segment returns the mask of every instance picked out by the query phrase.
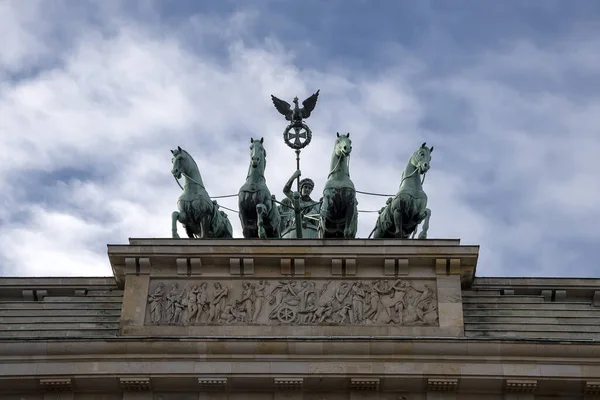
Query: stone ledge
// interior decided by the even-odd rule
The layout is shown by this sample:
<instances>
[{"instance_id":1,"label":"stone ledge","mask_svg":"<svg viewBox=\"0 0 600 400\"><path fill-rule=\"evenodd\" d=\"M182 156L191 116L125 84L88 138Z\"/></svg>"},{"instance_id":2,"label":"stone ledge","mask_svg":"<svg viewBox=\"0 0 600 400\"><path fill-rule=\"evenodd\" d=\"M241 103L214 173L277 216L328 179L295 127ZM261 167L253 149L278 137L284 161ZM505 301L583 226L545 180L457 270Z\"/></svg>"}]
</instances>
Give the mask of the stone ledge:
<instances>
[{"instance_id":1,"label":"stone ledge","mask_svg":"<svg viewBox=\"0 0 600 400\"><path fill-rule=\"evenodd\" d=\"M72 382L71 378L48 378L44 379L39 379L39 383L42 388L48 391L72 391Z\"/></svg>"},{"instance_id":2,"label":"stone ledge","mask_svg":"<svg viewBox=\"0 0 600 400\"><path fill-rule=\"evenodd\" d=\"M536 390L537 386L537 380L531 379L507 379L505 382L505 388L506 392L521 393L532 393Z\"/></svg>"},{"instance_id":3,"label":"stone ledge","mask_svg":"<svg viewBox=\"0 0 600 400\"><path fill-rule=\"evenodd\" d=\"M549 364L562 363L564 358L590 361L600 358L600 344L588 341L578 343L573 341L566 346L564 342L550 341L542 343L538 340L524 341L502 340L477 340L446 337L372 336L347 337L333 336L290 337L274 336L232 336L189 337L184 341L176 337L153 338L152 346L147 345L149 337L87 338L80 339L66 338L48 340L40 339L33 340L3 338L0 342L0 366L6 356L13 362L28 362L32 357L39 357L41 362L60 360L66 357L85 355L91 357L101 355L104 360L121 359L125 356L134 358L139 355L161 357L165 354L170 354L196 358L219 354L238 356L250 355L257 359L270 359L284 356L325 356L335 360L338 355L367 356L374 362L385 360L403 360L406 354L411 354L415 360L428 360L432 356L459 356L465 363L482 361L486 357L502 357L505 363L522 363Z\"/></svg>"},{"instance_id":4,"label":"stone ledge","mask_svg":"<svg viewBox=\"0 0 600 400\"><path fill-rule=\"evenodd\" d=\"M119 383L122 390L127 391L148 391L152 389L151 384L150 378L144 377L130 377L126 378L119 378Z\"/></svg>"},{"instance_id":5,"label":"stone ledge","mask_svg":"<svg viewBox=\"0 0 600 400\"><path fill-rule=\"evenodd\" d=\"M229 380L225 377L200 377L197 381L199 386L204 389L208 389L219 390L226 388Z\"/></svg>"},{"instance_id":6,"label":"stone ledge","mask_svg":"<svg viewBox=\"0 0 600 400\"><path fill-rule=\"evenodd\" d=\"M351 389L357 391L378 391L380 383L380 378L351 378L350 383Z\"/></svg>"},{"instance_id":7,"label":"stone ledge","mask_svg":"<svg viewBox=\"0 0 600 400\"><path fill-rule=\"evenodd\" d=\"M429 378L427 381L427 391L435 391L452 392L457 390L458 386L458 379L454 378Z\"/></svg>"},{"instance_id":8,"label":"stone ledge","mask_svg":"<svg viewBox=\"0 0 600 400\"><path fill-rule=\"evenodd\" d=\"M302 378L274 378L274 385L281 390L298 390L302 389L304 379Z\"/></svg>"},{"instance_id":9,"label":"stone ledge","mask_svg":"<svg viewBox=\"0 0 600 400\"><path fill-rule=\"evenodd\" d=\"M462 398L463 394L497 393L501 398L501 393L506 393L506 377L494 376L494 370L525 371L517 365L496 366L486 370L486 376L462 376L440 375L429 378L416 371L431 370L432 365L393 363L397 367L382 375L381 366L373 365L371 370L379 372L370 375L352 376L358 365L366 366L365 362L356 363L347 369L339 370L340 364L332 362L330 366L316 365L308 372L283 374L274 368L269 372L259 365L245 369L251 373L240 370L238 362L228 367L218 363L202 362L206 371L212 368L219 371L237 371L225 375L215 376L198 374L197 368L180 368L188 362L159 365L153 361L128 366L128 370L139 370L153 364L157 366L147 373L151 376L152 391L159 392L177 391L182 392L241 391L286 392L293 397L294 391L315 392L323 389L360 397L361 392L368 397L381 393L380 397L388 398L392 393L424 393L428 391L432 395ZM74 392L92 392L118 393L131 388L121 386L115 374L122 374L123 368L114 368L114 362L99 366L92 372L81 364L72 378ZM536 396L552 396L558 387L566 398L581 398L582 394L596 395L599 382L568 376L562 368L552 377L543 376L544 384L537 387L535 391ZM39 385L40 379L26 373L20 364L10 368L19 369L20 375L16 373L13 377L0 376L0 395L17 392L25 387L42 393L48 389ZM57 371L66 362L49 365L39 364L42 369ZM142 388L138 387L140 379L128 378L138 381L132 390L147 390L149 378L143 379ZM440 370L457 370L461 367L447 365ZM586 373L597 376L599 367L594 367ZM524 377L516 381L538 381L532 377ZM70 387L61 383L53 386L66 390ZM483 363L470 369L480 371ZM566 371L573 370L574 365L565 366ZM293 369L299 371L304 367L295 365ZM57 380L57 378L45 377L43 379Z\"/></svg>"},{"instance_id":10,"label":"stone ledge","mask_svg":"<svg viewBox=\"0 0 600 400\"><path fill-rule=\"evenodd\" d=\"M600 394L600 381L586 381L585 383L584 390L584 394L592 395L596 395Z\"/></svg>"}]
</instances>

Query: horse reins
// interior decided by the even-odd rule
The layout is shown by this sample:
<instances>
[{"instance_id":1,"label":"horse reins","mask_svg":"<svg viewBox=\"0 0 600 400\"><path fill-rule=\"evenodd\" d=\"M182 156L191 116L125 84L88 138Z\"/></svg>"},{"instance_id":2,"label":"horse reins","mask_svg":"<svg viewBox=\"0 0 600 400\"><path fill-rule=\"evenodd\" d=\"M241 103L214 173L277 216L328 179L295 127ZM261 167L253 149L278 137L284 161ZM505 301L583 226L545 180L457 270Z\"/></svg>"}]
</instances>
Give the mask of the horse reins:
<instances>
[{"instance_id":1,"label":"horse reins","mask_svg":"<svg viewBox=\"0 0 600 400\"><path fill-rule=\"evenodd\" d=\"M198 185L204 190L206 190L204 186L186 174L182 172L181 175L186 178L192 182L197 184ZM175 176L173 176L175 180L179 186L182 190L185 190L178 180Z\"/></svg>"},{"instance_id":2,"label":"horse reins","mask_svg":"<svg viewBox=\"0 0 600 400\"><path fill-rule=\"evenodd\" d=\"M332 169L328 175L328 179L334 172L336 172L339 165L341 161L342 157L340 156L336 164L333 169ZM349 160L347 160L348 168L348 177L349 175L349 162L350 154L344 156Z\"/></svg>"}]
</instances>

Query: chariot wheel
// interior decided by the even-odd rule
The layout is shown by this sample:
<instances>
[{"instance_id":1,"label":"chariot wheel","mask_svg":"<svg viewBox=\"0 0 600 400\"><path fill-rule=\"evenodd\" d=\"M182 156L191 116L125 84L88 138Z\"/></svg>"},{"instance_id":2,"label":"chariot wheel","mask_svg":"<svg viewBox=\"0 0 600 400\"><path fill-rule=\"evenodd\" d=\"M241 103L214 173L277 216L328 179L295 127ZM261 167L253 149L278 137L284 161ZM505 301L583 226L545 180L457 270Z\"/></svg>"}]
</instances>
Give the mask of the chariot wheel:
<instances>
[{"instance_id":1,"label":"chariot wheel","mask_svg":"<svg viewBox=\"0 0 600 400\"><path fill-rule=\"evenodd\" d=\"M290 324L291 323L296 319L296 315L297 315L295 310L287 306L283 306L278 310L277 315L277 319L281 322L286 324Z\"/></svg>"}]
</instances>

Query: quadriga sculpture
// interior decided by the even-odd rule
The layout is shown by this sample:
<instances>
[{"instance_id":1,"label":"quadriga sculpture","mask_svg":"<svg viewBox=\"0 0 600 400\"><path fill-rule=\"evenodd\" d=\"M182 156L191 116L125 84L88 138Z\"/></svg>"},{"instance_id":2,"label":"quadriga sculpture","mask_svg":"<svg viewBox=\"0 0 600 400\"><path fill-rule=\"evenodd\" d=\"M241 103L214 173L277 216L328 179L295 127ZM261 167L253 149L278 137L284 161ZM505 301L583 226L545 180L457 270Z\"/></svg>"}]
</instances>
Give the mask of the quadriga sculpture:
<instances>
[{"instance_id":1,"label":"quadriga sculpture","mask_svg":"<svg viewBox=\"0 0 600 400\"><path fill-rule=\"evenodd\" d=\"M330 169L323 193L323 200L320 211L321 219L319 229L319 237L324 238L354 238L357 231L358 214L357 207L356 193L354 185L350 178L349 171L349 159L352 149L352 143L349 137L349 132L346 136L338 133L331 159Z\"/></svg>"},{"instance_id":2,"label":"quadriga sculpture","mask_svg":"<svg viewBox=\"0 0 600 400\"><path fill-rule=\"evenodd\" d=\"M415 235L418 225L423 222L422 229L417 238L426 240L431 212L427 207L427 196L423 190L422 185L421 175L425 175L430 168L432 147L428 148L424 142L421 147L412 154L404 170L398 193L394 197L389 199L386 206L381 210L374 229L370 234L375 238L408 238Z\"/></svg>"},{"instance_id":3,"label":"quadriga sculpture","mask_svg":"<svg viewBox=\"0 0 600 400\"><path fill-rule=\"evenodd\" d=\"M204 186L197 164L189 153L179 147L175 150L171 150L172 156L172 174L179 184L179 178L184 177L183 192L178 200L178 211L172 212L172 238L180 238L177 229L177 222L182 223L189 238L217 238L221 239L232 238L232 227L226 214L220 210L216 201L212 201Z\"/></svg>"},{"instance_id":4,"label":"quadriga sculpture","mask_svg":"<svg viewBox=\"0 0 600 400\"><path fill-rule=\"evenodd\" d=\"M238 197L239 215L242 226L244 238L280 238L280 213L266 184L266 180L264 174L266 166L266 151L263 146L264 139L256 140L251 138L250 154L251 158L247 176L245 184L241 187L238 193Z\"/></svg>"}]
</instances>

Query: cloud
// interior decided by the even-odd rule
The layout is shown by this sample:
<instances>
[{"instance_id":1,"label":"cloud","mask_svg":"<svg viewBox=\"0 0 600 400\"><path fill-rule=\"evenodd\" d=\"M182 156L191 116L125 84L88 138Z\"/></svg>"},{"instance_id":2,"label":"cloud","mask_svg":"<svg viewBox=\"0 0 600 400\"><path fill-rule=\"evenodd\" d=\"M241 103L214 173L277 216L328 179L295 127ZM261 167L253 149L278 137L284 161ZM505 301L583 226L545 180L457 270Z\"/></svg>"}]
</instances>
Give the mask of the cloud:
<instances>
[{"instance_id":1,"label":"cloud","mask_svg":"<svg viewBox=\"0 0 600 400\"><path fill-rule=\"evenodd\" d=\"M302 175L315 179L317 199L326 179L335 132L352 132L351 176L358 190L395 194L408 157L423 142L436 146L425 185L432 214L430 237L461 237L465 243L482 245L478 275L594 275L592 249L600 234L598 226L600 190L592 185L600 143L595 133L600 97L580 83L598 81L598 43L594 36L576 32L576 41L566 34L550 45L516 37L507 44L464 55L465 64L455 61L451 68L431 61L426 50L430 44L402 43L390 36L370 50L371 62L358 63L340 39L308 40L304 47L272 20L274 11L259 6L207 12L172 10L169 17L156 1L128 10L125 3L93 3L97 16L69 29L69 40L58 40L58 19L45 18L42 3L7 2L0 4L2 20L9 18L10 46L0 50L0 188L5 195L0 213L0 273L12 275L111 275L104 244L125 242L128 237L170 237L170 216L180 192L170 173L170 149L181 146L193 154L211 196L237 193L245 178L249 160L249 137L264 138L268 153L267 184L279 199L283 185L296 168L294 152L284 144L281 135L286 123L269 102L272 94L290 101L293 96L305 97L321 88L319 103L309 121L314 134L312 143L302 153ZM379 210L386 198L358 195L359 210ZM377 213L360 213L359 236L366 237L373 227ZM237 214L227 211L237 237L242 237ZM237 209L237 198L218 200L222 206ZM436 60L451 59L441 48ZM428 6L414 12L435 15ZM307 54L324 56L318 61L308 61ZM85 14L84 8L69 11L73 15ZM52 13L67 12L62 3Z\"/></svg>"}]
</instances>

